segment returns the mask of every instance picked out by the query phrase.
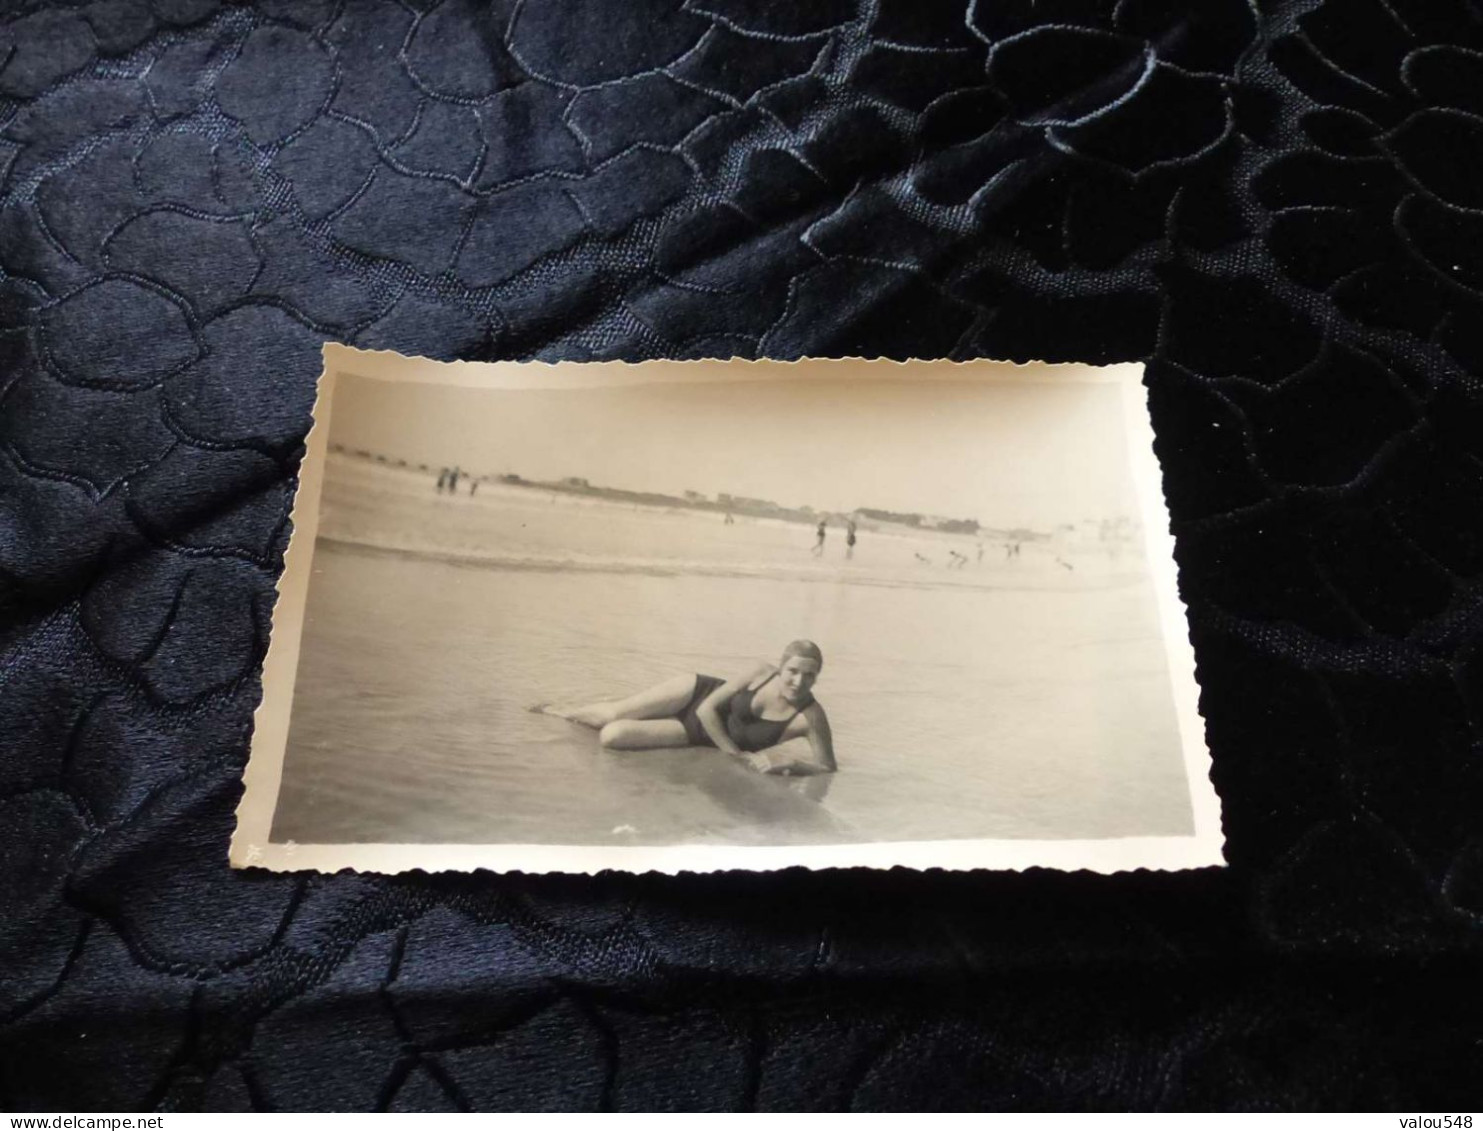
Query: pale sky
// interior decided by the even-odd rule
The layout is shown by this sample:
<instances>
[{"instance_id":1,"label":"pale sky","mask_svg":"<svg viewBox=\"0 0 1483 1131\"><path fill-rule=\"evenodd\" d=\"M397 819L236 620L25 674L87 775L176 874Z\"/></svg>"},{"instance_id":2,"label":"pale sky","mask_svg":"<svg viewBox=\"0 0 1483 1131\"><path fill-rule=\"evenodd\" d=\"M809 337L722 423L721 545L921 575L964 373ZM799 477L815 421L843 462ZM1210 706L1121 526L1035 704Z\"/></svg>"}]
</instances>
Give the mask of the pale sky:
<instances>
[{"instance_id":1,"label":"pale sky","mask_svg":"<svg viewBox=\"0 0 1483 1131\"><path fill-rule=\"evenodd\" d=\"M1135 514L1136 506L1126 454L1119 390L1111 384L976 383L872 380L666 384L578 390L489 389L394 382L346 375L338 381L332 418L332 442L438 466L457 464L472 474L517 474L528 479L586 478L594 485L677 494L688 490L749 496L830 512L866 507L975 519L991 527L1031 526Z\"/></svg>"}]
</instances>

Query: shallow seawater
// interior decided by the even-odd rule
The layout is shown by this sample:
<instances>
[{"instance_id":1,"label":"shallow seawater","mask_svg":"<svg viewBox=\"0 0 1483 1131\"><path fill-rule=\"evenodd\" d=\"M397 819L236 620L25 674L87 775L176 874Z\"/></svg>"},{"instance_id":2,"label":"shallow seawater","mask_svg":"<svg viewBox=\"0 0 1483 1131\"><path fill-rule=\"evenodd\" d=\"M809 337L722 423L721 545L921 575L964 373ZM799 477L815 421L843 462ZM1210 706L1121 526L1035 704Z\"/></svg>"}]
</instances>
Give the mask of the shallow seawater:
<instances>
[{"instance_id":1,"label":"shallow seawater","mask_svg":"<svg viewBox=\"0 0 1483 1131\"><path fill-rule=\"evenodd\" d=\"M585 505L514 490L452 500L394 478L332 474L316 553L274 841L656 844L695 843L782 844L972 838L1089 838L1190 833L1189 800L1152 590L1133 563L1081 565L1079 573L1037 553L1006 563L1000 549L960 570L920 566L913 553L943 559L942 541L862 537L856 561L845 563L836 537L822 562L810 558L811 529L749 520L725 526L718 515ZM728 674L770 657L799 635L819 641L827 661L816 691L832 722L840 773L807 781L758 777L712 749L603 752L592 731L528 709L534 704L613 698L681 673Z\"/></svg>"}]
</instances>

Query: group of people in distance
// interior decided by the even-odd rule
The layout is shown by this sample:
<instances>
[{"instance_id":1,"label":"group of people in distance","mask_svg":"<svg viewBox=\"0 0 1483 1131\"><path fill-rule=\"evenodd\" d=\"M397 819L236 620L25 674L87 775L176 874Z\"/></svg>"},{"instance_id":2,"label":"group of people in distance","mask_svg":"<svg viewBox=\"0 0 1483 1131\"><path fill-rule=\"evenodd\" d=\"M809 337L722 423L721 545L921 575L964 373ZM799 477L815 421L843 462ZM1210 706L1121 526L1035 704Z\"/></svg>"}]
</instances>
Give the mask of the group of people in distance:
<instances>
[{"instance_id":1,"label":"group of people in distance","mask_svg":"<svg viewBox=\"0 0 1483 1131\"><path fill-rule=\"evenodd\" d=\"M816 540L811 550L812 556L819 557L823 555L827 534L827 519L820 519L816 529ZM852 517L846 520L846 558L852 560L857 539L857 525Z\"/></svg>"},{"instance_id":2,"label":"group of people in distance","mask_svg":"<svg viewBox=\"0 0 1483 1131\"><path fill-rule=\"evenodd\" d=\"M820 519L816 528L816 537L810 552L815 557L823 557L827 538L828 524L827 519ZM855 546L857 542L857 525L854 518L846 519L846 560L853 559ZM946 569L962 569L970 563L970 556L953 548L947 551ZM1008 542L1004 543L1006 560L1020 557L1020 542ZM931 565L936 564L932 558L918 551L913 556L919 564ZM983 542L977 542L975 561L982 565L985 553Z\"/></svg>"},{"instance_id":3,"label":"group of people in distance","mask_svg":"<svg viewBox=\"0 0 1483 1131\"><path fill-rule=\"evenodd\" d=\"M468 492L471 496L477 493L479 479L462 471L460 467L444 468L440 469L436 485L436 492L441 493L456 494L461 481L467 480L469 485Z\"/></svg>"}]
</instances>

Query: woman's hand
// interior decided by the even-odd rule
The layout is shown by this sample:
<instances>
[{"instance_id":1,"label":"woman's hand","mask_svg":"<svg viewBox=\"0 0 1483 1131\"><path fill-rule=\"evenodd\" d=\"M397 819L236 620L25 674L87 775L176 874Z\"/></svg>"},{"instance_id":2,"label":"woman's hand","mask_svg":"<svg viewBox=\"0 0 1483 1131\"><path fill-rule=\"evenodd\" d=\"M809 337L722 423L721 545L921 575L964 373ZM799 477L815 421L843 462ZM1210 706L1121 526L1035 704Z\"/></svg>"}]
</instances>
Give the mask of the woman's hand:
<instances>
[{"instance_id":1,"label":"woman's hand","mask_svg":"<svg viewBox=\"0 0 1483 1131\"><path fill-rule=\"evenodd\" d=\"M740 754L737 758L752 771L764 774L770 772L773 767L770 759L764 751Z\"/></svg>"}]
</instances>

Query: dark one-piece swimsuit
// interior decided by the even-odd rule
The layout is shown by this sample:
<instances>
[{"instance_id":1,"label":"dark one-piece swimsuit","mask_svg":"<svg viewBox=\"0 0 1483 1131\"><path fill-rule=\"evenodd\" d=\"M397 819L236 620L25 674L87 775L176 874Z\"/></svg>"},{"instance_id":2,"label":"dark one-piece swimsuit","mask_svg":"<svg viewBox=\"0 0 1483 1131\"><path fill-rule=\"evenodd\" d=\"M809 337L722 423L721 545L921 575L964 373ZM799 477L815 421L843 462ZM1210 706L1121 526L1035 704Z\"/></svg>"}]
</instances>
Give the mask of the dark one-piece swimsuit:
<instances>
[{"instance_id":1,"label":"dark one-piece swimsuit","mask_svg":"<svg viewBox=\"0 0 1483 1131\"><path fill-rule=\"evenodd\" d=\"M790 723L811 703L812 698L785 720L764 719L754 711L754 693L777 676L775 672L756 689L744 689L731 698L728 712L723 721L729 736L742 751L755 752L778 744ZM726 681L714 676L697 674L695 690L678 717L692 745L715 747L714 742L699 721L697 711L700 704Z\"/></svg>"}]
</instances>

